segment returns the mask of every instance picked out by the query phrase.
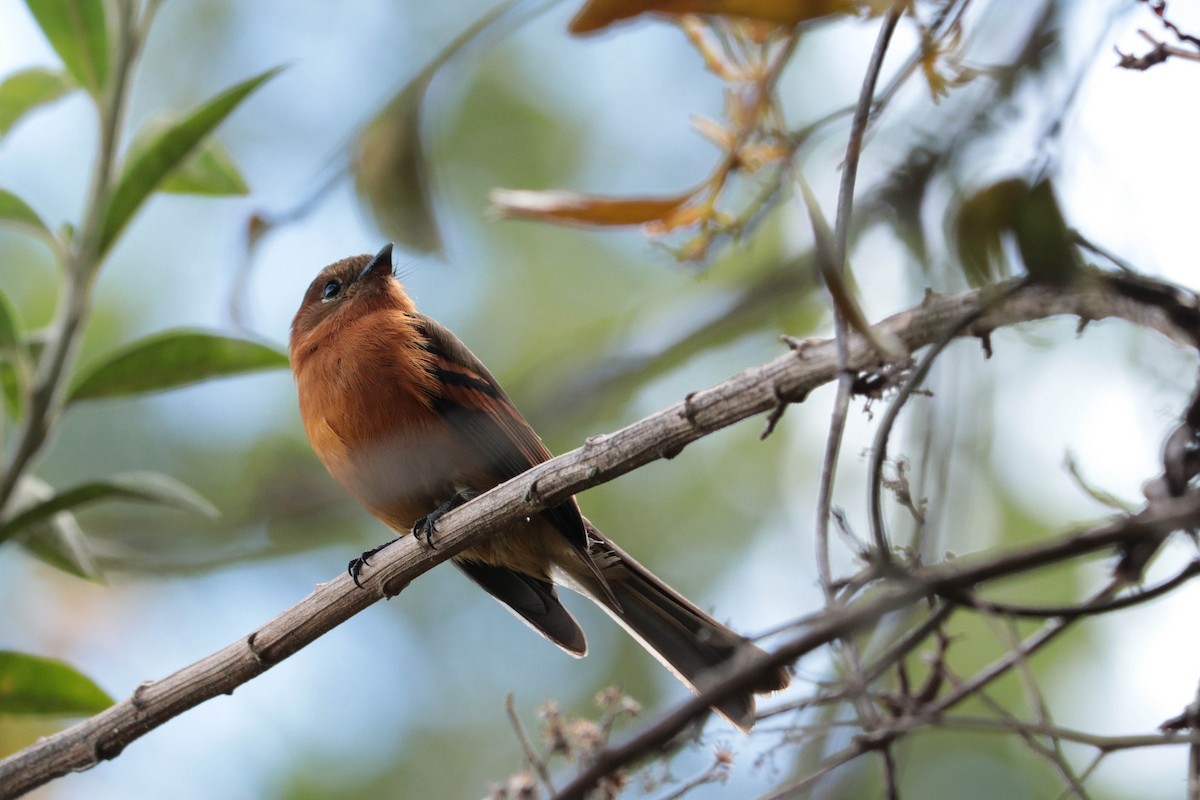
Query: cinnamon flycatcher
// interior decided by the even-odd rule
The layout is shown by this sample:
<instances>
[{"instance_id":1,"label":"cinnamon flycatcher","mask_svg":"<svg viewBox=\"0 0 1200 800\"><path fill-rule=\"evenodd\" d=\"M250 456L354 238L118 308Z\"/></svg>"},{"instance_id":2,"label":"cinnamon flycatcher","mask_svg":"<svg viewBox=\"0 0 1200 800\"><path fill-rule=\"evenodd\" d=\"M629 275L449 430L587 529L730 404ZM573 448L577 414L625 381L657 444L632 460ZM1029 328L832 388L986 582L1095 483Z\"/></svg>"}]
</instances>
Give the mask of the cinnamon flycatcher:
<instances>
[{"instance_id":1,"label":"cinnamon flycatcher","mask_svg":"<svg viewBox=\"0 0 1200 800\"><path fill-rule=\"evenodd\" d=\"M481 361L447 328L419 313L392 271L390 243L377 254L349 257L324 268L308 288L291 328L290 351L304 427L315 452L336 481L372 514L400 535L411 531L430 540L437 516L552 457L549 451ZM687 686L697 692L762 652L753 643L710 617L619 549L581 515L576 499L571 498L507 529L453 557L457 567L541 634L574 657L586 655L585 633L558 599L555 583L567 586L597 603ZM713 708L742 730L749 731L755 719L754 694L783 689L791 680L788 670L767 671L745 694L724 700ZM370 552L350 563L355 581Z\"/></svg>"}]
</instances>

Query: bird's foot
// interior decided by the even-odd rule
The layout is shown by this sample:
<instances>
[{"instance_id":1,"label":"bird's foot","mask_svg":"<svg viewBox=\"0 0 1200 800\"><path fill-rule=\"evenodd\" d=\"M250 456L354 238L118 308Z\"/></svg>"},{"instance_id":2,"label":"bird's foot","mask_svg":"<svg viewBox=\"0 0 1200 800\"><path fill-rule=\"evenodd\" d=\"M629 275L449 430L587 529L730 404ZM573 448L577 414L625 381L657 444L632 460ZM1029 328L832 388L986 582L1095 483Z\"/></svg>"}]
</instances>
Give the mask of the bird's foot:
<instances>
[{"instance_id":1,"label":"bird's foot","mask_svg":"<svg viewBox=\"0 0 1200 800\"><path fill-rule=\"evenodd\" d=\"M419 541L423 539L426 545L436 550L432 538L436 530L436 524L439 519L451 510L460 506L475 497L478 493L471 490L461 490L431 513L417 520L412 527L412 533Z\"/></svg>"},{"instance_id":2,"label":"bird's foot","mask_svg":"<svg viewBox=\"0 0 1200 800\"><path fill-rule=\"evenodd\" d=\"M347 570L349 574L356 586L363 588L361 583L359 577L363 568L370 565L369 558L379 552L397 540L393 539L369 550L364 551L356 558L349 561Z\"/></svg>"}]
</instances>

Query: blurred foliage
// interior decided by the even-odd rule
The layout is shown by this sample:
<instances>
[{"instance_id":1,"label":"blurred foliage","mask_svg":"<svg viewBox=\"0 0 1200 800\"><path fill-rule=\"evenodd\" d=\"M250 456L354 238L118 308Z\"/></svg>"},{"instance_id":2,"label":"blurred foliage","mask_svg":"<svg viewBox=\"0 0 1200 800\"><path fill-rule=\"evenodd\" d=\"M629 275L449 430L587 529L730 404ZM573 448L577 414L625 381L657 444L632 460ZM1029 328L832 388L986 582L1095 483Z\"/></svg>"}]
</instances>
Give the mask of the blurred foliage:
<instances>
[{"instance_id":1,"label":"blurred foliage","mask_svg":"<svg viewBox=\"0 0 1200 800\"><path fill-rule=\"evenodd\" d=\"M113 700L94 683L68 665L56 660L35 657L15 652L0 651L0 714L23 715L87 715L98 713L112 704Z\"/></svg>"},{"instance_id":2,"label":"blurred foliage","mask_svg":"<svg viewBox=\"0 0 1200 800\"><path fill-rule=\"evenodd\" d=\"M7 77L0 85L0 136L7 134L20 118L38 106L53 102L67 94L74 88L73 84L64 72L41 68L33 68L15 73ZM12 200L18 199L7 196Z\"/></svg>"},{"instance_id":3,"label":"blurred foliage","mask_svg":"<svg viewBox=\"0 0 1200 800\"><path fill-rule=\"evenodd\" d=\"M105 0L28 0L27 6L36 19L42 31L78 85L84 88L97 99L106 87L111 69L111 49L109 23Z\"/></svg>"},{"instance_id":4,"label":"blurred foliage","mask_svg":"<svg viewBox=\"0 0 1200 800\"><path fill-rule=\"evenodd\" d=\"M443 66L460 54L465 47L494 25L516 3L508 2L499 4L461 32L412 78L405 85L366 126L358 138L357 153L352 166L358 191L374 215L377 224L384 234L399 241L403 247L425 253L439 252L443 247L435 216L433 185L423 142L425 98L431 83Z\"/></svg>"},{"instance_id":5,"label":"blurred foliage","mask_svg":"<svg viewBox=\"0 0 1200 800\"><path fill-rule=\"evenodd\" d=\"M219 123L278 70L270 70L223 93L178 122L159 125L158 132L133 140L120 169L114 163L128 80L138 47L139 26L148 26L156 5L140 8L129 2L111 8L102 0L29 0L28 8L73 79L91 95L101 134L94 177L83 219L55 236L28 202L8 190L0 190L0 219L49 241L62 265L57 315L46 332L26 332L7 297L0 302L0 359L4 364L5 412L15 431L7 442L0 488L0 545L12 540L49 565L79 577L99 578L99 571L86 534L74 517L77 507L107 499L132 500L216 516L216 508L192 489L169 476L151 472L112 473L68 488L57 488L29 471L71 400L134 394L250 370L287 365L284 356L262 345L201 333L170 333L135 345L98 366L67 391L90 310L94 280L109 250L145 201L198 152L208 156L202 172L190 172L171 188L203 194L223 193L237 173L232 161L200 147ZM1 665L0 682L10 693L0 712L53 715L94 713L112 701L66 664L8 652ZM74 88L62 73L26 71L6 80L0 98L3 133L9 133L17 121Z\"/></svg>"},{"instance_id":6,"label":"blurred foliage","mask_svg":"<svg viewBox=\"0 0 1200 800\"><path fill-rule=\"evenodd\" d=\"M792 198L793 181L841 162L846 109L858 87L836 81L854 44L817 38L832 29L805 21L794 43L761 23L689 19L680 31L697 82L706 68L721 119L697 122L696 131L719 147L718 165L695 164L696 185L685 194L656 171L658 153L631 153L604 142L606 109L569 97L588 81L547 72L539 40L508 39L510 3L445 8L413 3L366 10L350 40L324 15L318 36L302 29L303 8L272 7L272 26L300 69L317 59L375 62L362 37L373 28L391 48L446 41L404 77L373 67L354 87L359 116L327 116L311 72L291 104L247 103L242 114L258 125L221 145L210 132L266 79L255 13L232 3L203 3L204 31L180 28L163 6L164 45L183 77L150 60L137 71L138 89L168 97L232 82L189 55L189 42L222 42L243 80L184 115L151 116L124 151L97 252L110 254L75 361L102 376L115 398L68 407L22 488L41 487L37 517L16 541L61 572L109 578L104 603L81 601L67 578L16 560L26 592L43 594L49 620L27 611L0 633L0 644L100 663L93 639L141 669L173 669L238 636L389 535L333 485L305 443L295 417L292 385L282 372L212 383L206 379L283 366L280 350L249 338L144 330L164 313L185 317L204 303L184 280L182 252L202 238L232 239L262 212L277 240L333 224L339 256L375 249L384 235L423 255L407 266L424 310L436 310L491 367L556 452L785 351L777 334L811 335L829 321L808 219ZM370 796L478 797L522 766L521 747L503 714L503 694L514 690L522 715L553 696L572 714L591 714L591 691L615 680L652 711L680 691L644 653L591 609L579 610L594 649L586 662L571 662L524 630L451 570L439 570L338 633L337 643L308 651L257 681L283 687L277 695L234 696L262 728L211 726L230 742L228 771L260 776L260 796L309 799ZM1068 225L1054 202L1053 166L1011 158L1014 121L1057 132L1081 62L1068 62L1059 43L1070 3L977 3L914 3L912 52L881 91L850 242L846 293L860 293L886 314L917 300L925 282L941 290L1059 266ZM586 514L664 578L723 619L725 604L743 601L735 625L750 630L803 611L783 604L819 600L808 564L810 510L825 412L800 405L765 443L756 422L736 427L580 498ZM947 379L929 400L930 425L961 425L932 446L924 495L945 517L932 556L1029 541L1053 529L1018 496L989 448L996 411L987 386L966 389ZM11 454L68 273L61 262L81 241L83 218L62 227L35 194L0 190L0 220L19 233L0 236L0 379L5 391L4 447ZM116 75L115 3L28 1L61 63L21 71L0 79L0 136L15 138L36 117L60 113L82 89L97 102ZM1046 796L1062 787L1052 768L1012 737L933 730L897 746L903 796ZM849 743L847 707L774 719L780 742L804 726L830 726L802 747L742 744L730 786L703 787L693 797L751 796ZM345 156L317 199L335 201L352 179L362 211L380 230L360 232L305 201L296 214L265 214L263 207L295 207L295 188L277 177L286 153L314 149L302 133L311 107ZM491 189L550 192L576 186L585 212L682 236L671 251L647 247L643 234L539 225L561 205L526 220L482 225ZM252 192L223 231L162 224L128 227L155 192L229 196ZM980 615L960 613L949 628L951 667L965 677L1011 648L1012 631ZM1077 565L997 585L992 599L1051 604L1077 598L1084 583ZM152 471L191 488L155 497L158 506L81 505L101 484L129 497L122 473ZM1080 630L1032 660L1041 674L1069 676L1096 657L1097 642ZM812 797L879 795L878 763L867 759L835 772ZM753 3L585 5L604 24L645 12L782 8ZM56 727L57 719L0 719L0 752L9 752ZM838 16L843 34L881 3L815 3L778 13ZM624 86L633 109L660 102L675 85L665 69ZM296 305L264 261L291 257L263 247L248 257L272 303ZM134 786L156 770L133 749L104 768ZM799 664L800 686L844 677L847 664L812 658ZM212 766L193 741L171 752L169 769L185 776ZM1026 712L1027 687L1014 675L992 686L990 700ZM168 508L189 491L221 510L217 521ZM903 630L895 620L860 638L864 653L877 652ZM678 776L701 770L708 756L686 747L669 766ZM176 295L147 296L139 276L168 273ZM801 87L837 110L824 117L789 99ZM303 263L287 264L306 281L323 264L305 243ZM86 32L69 36L55 14L76 8ZM666 199L638 217L620 203L645 197ZM914 684L929 675L927 652L907 661ZM638 182L626 196L605 181L632 170ZM283 738L277 762L257 763L272 734ZM14 525L31 506L9 505L0 525ZM744 102L765 85L777 94L755 109ZM189 630L181 607L219 630ZM878 233L889 243L884 259L866 247ZM171 632L187 644L166 649L154 638ZM66 386L87 386L87 371L72 369ZM88 796L88 775L63 795ZM620 116L638 144L640 119ZM926 445L916 424L910 454ZM565 58L605 44L598 36ZM703 272L676 259L703 258ZM245 607L250 623L224 614ZM1031 265L1028 253L1058 254Z\"/></svg>"},{"instance_id":7,"label":"blurred foliage","mask_svg":"<svg viewBox=\"0 0 1200 800\"><path fill-rule=\"evenodd\" d=\"M80 372L68 392L67 403L110 397L122 397L177 388L213 378L266 369L288 367L288 357L276 349L250 341L202 331L172 330L144 338Z\"/></svg>"}]
</instances>

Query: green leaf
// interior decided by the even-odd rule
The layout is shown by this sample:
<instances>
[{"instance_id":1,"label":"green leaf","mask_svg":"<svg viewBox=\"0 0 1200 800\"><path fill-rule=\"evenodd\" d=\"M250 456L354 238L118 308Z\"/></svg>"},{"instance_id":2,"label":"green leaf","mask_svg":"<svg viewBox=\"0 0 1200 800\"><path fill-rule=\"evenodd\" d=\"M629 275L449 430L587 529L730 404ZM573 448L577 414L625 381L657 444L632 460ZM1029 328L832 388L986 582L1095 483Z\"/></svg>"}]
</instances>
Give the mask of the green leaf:
<instances>
[{"instance_id":1,"label":"green leaf","mask_svg":"<svg viewBox=\"0 0 1200 800\"><path fill-rule=\"evenodd\" d=\"M1011 271L1006 262L1003 244L1029 194L1029 185L1022 179L1015 178L1002 180L984 187L973 193L957 199L952 224L953 237L964 274L973 285L981 286L1007 276Z\"/></svg>"},{"instance_id":2,"label":"green leaf","mask_svg":"<svg viewBox=\"0 0 1200 800\"><path fill-rule=\"evenodd\" d=\"M10 651L0 651L0 714L90 716L113 705L114 700L90 679L63 661Z\"/></svg>"},{"instance_id":3,"label":"green leaf","mask_svg":"<svg viewBox=\"0 0 1200 800\"><path fill-rule=\"evenodd\" d=\"M43 68L33 68L16 72L0 83L0 138L6 135L21 118L38 107L53 102L76 88L75 84L65 72Z\"/></svg>"},{"instance_id":4,"label":"green leaf","mask_svg":"<svg viewBox=\"0 0 1200 800\"><path fill-rule=\"evenodd\" d=\"M830 227L808 183L800 177L798 184L808 211L814 236L816 264L833 302L845 319L848 326L862 335L881 353L898 355L906 352L903 344L896 337L884 330L872 328L856 297L843 265L838 263L835 251L834 232Z\"/></svg>"},{"instance_id":5,"label":"green leaf","mask_svg":"<svg viewBox=\"0 0 1200 800\"><path fill-rule=\"evenodd\" d=\"M0 401L3 405L2 411L12 420L19 419L31 362L22 343L22 328L18 313L4 293L0 290Z\"/></svg>"},{"instance_id":6,"label":"green leaf","mask_svg":"<svg viewBox=\"0 0 1200 800\"><path fill-rule=\"evenodd\" d=\"M4 293L0 290L0 355L17 347L21 341L21 326L17 312Z\"/></svg>"},{"instance_id":7,"label":"green leaf","mask_svg":"<svg viewBox=\"0 0 1200 800\"><path fill-rule=\"evenodd\" d=\"M206 137L182 163L165 178L158 188L161 192L218 196L243 195L248 193L248 188L227 150L214 137ZM153 141L178 122L178 117L163 115L151 120L139 130L129 148L127 158L131 162L137 160Z\"/></svg>"},{"instance_id":8,"label":"green leaf","mask_svg":"<svg viewBox=\"0 0 1200 800\"><path fill-rule=\"evenodd\" d=\"M3 398L4 409L10 419L16 420L20 418L22 407L22 389L20 380L16 369L10 361L0 359L0 392Z\"/></svg>"},{"instance_id":9,"label":"green leaf","mask_svg":"<svg viewBox=\"0 0 1200 800\"><path fill-rule=\"evenodd\" d=\"M195 149L248 95L279 72L281 68L274 68L225 90L185 117L151 138L145 147L128 158L106 208L100 243L100 254L107 251L149 195L159 187L167 177L176 170Z\"/></svg>"},{"instance_id":10,"label":"green leaf","mask_svg":"<svg viewBox=\"0 0 1200 800\"><path fill-rule=\"evenodd\" d=\"M93 557L86 535L70 511L58 511L41 520L32 521L13 532L13 541L41 561L70 574L86 579L100 581L103 576ZM13 504L15 514L25 511L54 497L54 488L39 478L27 475L22 477L16 487Z\"/></svg>"},{"instance_id":11,"label":"green leaf","mask_svg":"<svg viewBox=\"0 0 1200 800\"><path fill-rule=\"evenodd\" d=\"M1059 286L1068 285L1081 270L1083 265L1051 183L1048 179L1043 179L1031 188L1014 221L1014 231L1020 253L1030 276L1039 282Z\"/></svg>"},{"instance_id":12,"label":"green leaf","mask_svg":"<svg viewBox=\"0 0 1200 800\"><path fill-rule=\"evenodd\" d=\"M53 244L55 243L54 235L33 209L22 199L8 191L0 188L0 221L21 227Z\"/></svg>"},{"instance_id":13,"label":"green leaf","mask_svg":"<svg viewBox=\"0 0 1200 800\"><path fill-rule=\"evenodd\" d=\"M59 511L41 523L35 524L14 535L14 542L42 562L59 570L83 579L102 583L104 576L94 558L86 536L73 513L66 511Z\"/></svg>"},{"instance_id":14,"label":"green leaf","mask_svg":"<svg viewBox=\"0 0 1200 800\"><path fill-rule=\"evenodd\" d=\"M164 180L158 190L169 193L218 196L248 195L249 189L228 151L214 139L207 139L182 166Z\"/></svg>"},{"instance_id":15,"label":"green leaf","mask_svg":"<svg viewBox=\"0 0 1200 800\"><path fill-rule=\"evenodd\" d=\"M26 4L46 37L78 84L84 87L95 97L99 97L107 82L109 69L109 43L104 0L26 0Z\"/></svg>"},{"instance_id":16,"label":"green leaf","mask_svg":"<svg viewBox=\"0 0 1200 800\"><path fill-rule=\"evenodd\" d=\"M78 485L25 507L0 526L0 543L24 529L45 520L60 512L98 501L116 499L144 502L196 512L208 516L218 516L218 511L211 503L189 487L163 474L151 472L121 473Z\"/></svg>"},{"instance_id":17,"label":"green leaf","mask_svg":"<svg viewBox=\"0 0 1200 800\"><path fill-rule=\"evenodd\" d=\"M91 399L140 394L168 390L215 378L262 370L287 367L289 362L286 354L272 347L252 341L202 331L179 329L162 332L132 343L80 373L68 394L68 403Z\"/></svg>"}]
</instances>

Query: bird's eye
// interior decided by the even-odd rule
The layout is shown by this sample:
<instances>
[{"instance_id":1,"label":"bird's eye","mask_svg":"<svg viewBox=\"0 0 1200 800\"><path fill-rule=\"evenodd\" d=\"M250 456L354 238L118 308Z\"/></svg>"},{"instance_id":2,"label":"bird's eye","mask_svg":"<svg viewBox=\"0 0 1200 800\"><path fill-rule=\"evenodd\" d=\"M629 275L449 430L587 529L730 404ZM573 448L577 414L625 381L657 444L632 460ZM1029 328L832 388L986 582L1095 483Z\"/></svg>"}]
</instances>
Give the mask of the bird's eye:
<instances>
[{"instance_id":1,"label":"bird's eye","mask_svg":"<svg viewBox=\"0 0 1200 800\"><path fill-rule=\"evenodd\" d=\"M324 300L328 300L332 299L338 295L342 287L341 281L336 280L332 280L325 284L322 295Z\"/></svg>"}]
</instances>

